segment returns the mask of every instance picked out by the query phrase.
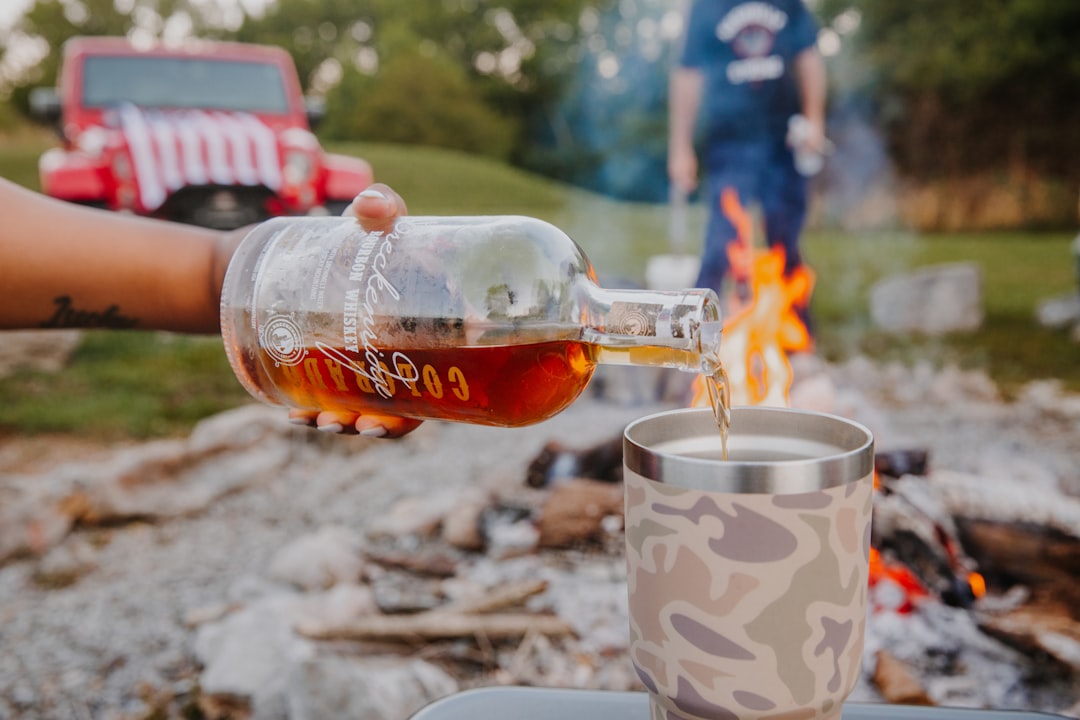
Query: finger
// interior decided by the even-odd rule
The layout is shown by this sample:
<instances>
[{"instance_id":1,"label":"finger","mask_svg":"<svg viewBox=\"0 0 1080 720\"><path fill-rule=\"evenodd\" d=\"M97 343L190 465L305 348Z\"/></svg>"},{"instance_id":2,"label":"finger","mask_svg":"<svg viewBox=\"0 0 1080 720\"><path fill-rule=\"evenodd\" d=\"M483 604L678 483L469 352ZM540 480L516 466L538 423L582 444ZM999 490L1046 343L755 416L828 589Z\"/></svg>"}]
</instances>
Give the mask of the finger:
<instances>
[{"instance_id":1,"label":"finger","mask_svg":"<svg viewBox=\"0 0 1080 720\"><path fill-rule=\"evenodd\" d=\"M396 438L405 435L418 427L422 422L415 419L383 415L362 415L355 419L353 426L359 434L368 437Z\"/></svg>"},{"instance_id":2,"label":"finger","mask_svg":"<svg viewBox=\"0 0 1080 720\"><path fill-rule=\"evenodd\" d=\"M323 411L318 413L315 421L315 425L317 429L323 432L339 434L356 434L355 424L357 416L355 413L351 413L335 411Z\"/></svg>"},{"instance_id":3,"label":"finger","mask_svg":"<svg viewBox=\"0 0 1080 720\"><path fill-rule=\"evenodd\" d=\"M343 215L353 215L366 228L377 228L386 222L398 216L407 214L407 210L404 200L395 192L384 184L377 183L369 187L357 195L346 209Z\"/></svg>"},{"instance_id":4,"label":"finger","mask_svg":"<svg viewBox=\"0 0 1080 720\"><path fill-rule=\"evenodd\" d=\"M293 424L312 427L316 426L316 420L319 413L316 411L297 409L290 409L288 412L288 421Z\"/></svg>"},{"instance_id":5,"label":"finger","mask_svg":"<svg viewBox=\"0 0 1080 720\"><path fill-rule=\"evenodd\" d=\"M393 438L400 437L410 432L423 423L419 420L387 415L370 414L366 415L336 411L320 411L292 410L288 413L291 422L315 427L322 432L341 434L359 434L368 437L382 437Z\"/></svg>"}]
</instances>

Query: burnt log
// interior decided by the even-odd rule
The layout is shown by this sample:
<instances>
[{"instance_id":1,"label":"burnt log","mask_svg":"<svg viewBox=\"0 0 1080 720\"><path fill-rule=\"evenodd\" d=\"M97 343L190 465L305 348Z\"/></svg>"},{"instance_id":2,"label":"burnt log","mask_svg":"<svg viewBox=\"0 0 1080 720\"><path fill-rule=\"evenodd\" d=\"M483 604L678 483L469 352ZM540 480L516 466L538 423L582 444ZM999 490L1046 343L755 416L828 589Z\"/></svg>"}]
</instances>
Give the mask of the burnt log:
<instances>
[{"instance_id":1,"label":"burnt log","mask_svg":"<svg viewBox=\"0 0 1080 720\"><path fill-rule=\"evenodd\" d=\"M1072 616L1076 608L1067 602L1042 602L1038 601L998 616L984 618L977 624L983 632L1030 656L1044 657L1056 662L1067 672L1080 673L1080 623Z\"/></svg>"},{"instance_id":2,"label":"burnt log","mask_svg":"<svg viewBox=\"0 0 1080 720\"><path fill-rule=\"evenodd\" d=\"M898 478L908 475L925 476L928 467L929 451L921 449L905 449L899 450L883 451L875 454L874 461L875 470L879 475L894 478Z\"/></svg>"},{"instance_id":3,"label":"burnt log","mask_svg":"<svg viewBox=\"0 0 1080 720\"><path fill-rule=\"evenodd\" d=\"M1069 608L1072 619L1080 621L1080 539L1056 528L1034 523L1021 523L962 518L956 518L957 532L966 550L976 561L989 586L996 589L1006 589L1015 585L1025 585L1036 599L1059 603Z\"/></svg>"},{"instance_id":4,"label":"burnt log","mask_svg":"<svg viewBox=\"0 0 1080 720\"><path fill-rule=\"evenodd\" d=\"M585 448L572 448L556 442L548 442L531 462L526 471L526 485L537 488L547 487L569 479L588 479L605 482L622 482L623 467L622 435L620 434L612 438Z\"/></svg>"}]
</instances>

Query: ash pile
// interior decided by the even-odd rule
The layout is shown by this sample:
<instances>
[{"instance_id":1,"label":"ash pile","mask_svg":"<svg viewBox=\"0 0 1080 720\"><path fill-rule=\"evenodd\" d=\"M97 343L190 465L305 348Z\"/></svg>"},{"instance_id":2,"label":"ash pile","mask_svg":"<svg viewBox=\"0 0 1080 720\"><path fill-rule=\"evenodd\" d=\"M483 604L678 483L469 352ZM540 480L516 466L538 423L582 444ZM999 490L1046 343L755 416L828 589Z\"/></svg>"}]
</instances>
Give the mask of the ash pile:
<instances>
[{"instance_id":1,"label":"ash pile","mask_svg":"<svg viewBox=\"0 0 1080 720\"><path fill-rule=\"evenodd\" d=\"M323 436L288 426L278 411L253 406L212 418L185 439L120 449L99 459L0 478L0 717L140 717L275 718L405 718L431 700L468 688L498 684L643 691L628 658L620 431L627 422L672 404L628 404L587 396L551 422L511 432L431 422L398 442ZM850 700L1043 711L1080 718L1080 482L1076 468L1080 400L1046 384L1030 387L1017 401L1003 402L981 375L854 363L801 370L792 404L849 416L871 427L878 441L872 572L863 674Z\"/></svg>"}]
</instances>

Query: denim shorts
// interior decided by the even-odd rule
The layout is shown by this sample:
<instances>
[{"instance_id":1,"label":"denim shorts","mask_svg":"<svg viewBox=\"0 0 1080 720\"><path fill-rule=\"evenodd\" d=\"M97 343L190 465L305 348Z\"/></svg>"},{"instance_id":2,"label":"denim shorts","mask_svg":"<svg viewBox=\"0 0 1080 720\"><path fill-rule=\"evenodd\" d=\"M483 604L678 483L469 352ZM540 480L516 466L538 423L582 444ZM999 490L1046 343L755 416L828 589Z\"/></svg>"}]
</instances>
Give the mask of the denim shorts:
<instances>
[{"instance_id":1,"label":"denim shorts","mask_svg":"<svg viewBox=\"0 0 1080 720\"><path fill-rule=\"evenodd\" d=\"M754 232L765 232L764 244L769 247L782 246L785 251L785 274L802 264L799 241L806 215L809 181L795 170L792 153L781 140L777 142L734 142L714 143L707 151L705 157L706 176L703 199L709 210L700 274L697 281L698 287L709 287L721 292L723 282L731 270L727 250L728 244L737 239L736 226L721 207L721 196L725 189L735 189L741 208L748 212L758 211L764 227L755 224ZM762 244L762 237L753 237L748 240L757 245Z\"/></svg>"}]
</instances>

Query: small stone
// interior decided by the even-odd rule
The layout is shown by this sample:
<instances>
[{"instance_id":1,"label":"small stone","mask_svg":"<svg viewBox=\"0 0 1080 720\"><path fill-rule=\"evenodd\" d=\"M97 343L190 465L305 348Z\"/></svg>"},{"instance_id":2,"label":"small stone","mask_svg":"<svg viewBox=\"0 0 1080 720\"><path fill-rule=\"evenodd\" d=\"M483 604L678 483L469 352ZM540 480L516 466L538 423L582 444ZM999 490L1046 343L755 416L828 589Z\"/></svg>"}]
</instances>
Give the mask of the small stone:
<instances>
[{"instance_id":1,"label":"small stone","mask_svg":"<svg viewBox=\"0 0 1080 720\"><path fill-rule=\"evenodd\" d=\"M1049 328L1061 328L1080 323L1080 294L1074 294L1046 300L1039 304L1036 311L1036 316L1040 325Z\"/></svg>"},{"instance_id":2,"label":"small stone","mask_svg":"<svg viewBox=\"0 0 1080 720\"><path fill-rule=\"evenodd\" d=\"M292 720L319 720L323 718L404 718L410 716L426 704L458 691L458 683L443 670L426 661L391 658L355 658L327 655L297 664L287 682L288 716Z\"/></svg>"},{"instance_id":3,"label":"small stone","mask_svg":"<svg viewBox=\"0 0 1080 720\"><path fill-rule=\"evenodd\" d=\"M622 517L624 510L623 485L589 480L576 479L562 483L554 487L541 510L539 522L539 546L544 547L564 547L580 542L595 540L605 535L604 525L605 519L610 516Z\"/></svg>"},{"instance_id":4,"label":"small stone","mask_svg":"<svg viewBox=\"0 0 1080 720\"><path fill-rule=\"evenodd\" d=\"M442 536L445 541L452 546L466 551L482 551L485 543L482 531L482 514L489 504L486 499L476 498L469 498L457 504L444 518L442 530Z\"/></svg>"},{"instance_id":5,"label":"small stone","mask_svg":"<svg viewBox=\"0 0 1080 720\"><path fill-rule=\"evenodd\" d=\"M525 519L509 523L497 522L489 525L486 530L488 542L488 555L496 559L504 560L510 558L528 554L535 551L540 535L540 531L530 519Z\"/></svg>"},{"instance_id":6,"label":"small stone","mask_svg":"<svg viewBox=\"0 0 1080 720\"><path fill-rule=\"evenodd\" d=\"M96 551L84 538L72 537L67 542L50 550L39 562L35 574L37 584L44 587L59 588L74 584L80 577L96 569Z\"/></svg>"},{"instance_id":7,"label":"small stone","mask_svg":"<svg viewBox=\"0 0 1080 720\"><path fill-rule=\"evenodd\" d=\"M374 520L367 529L368 536L374 539L390 537L400 537L406 535L431 536L439 529L444 518L459 499L460 493L444 492L403 498Z\"/></svg>"},{"instance_id":8,"label":"small stone","mask_svg":"<svg viewBox=\"0 0 1080 720\"><path fill-rule=\"evenodd\" d=\"M921 268L912 272L885 278L871 288L870 297L871 315L876 324L883 329L892 332L914 332L937 335L955 331L975 330L982 324L983 316L980 267L973 263L949 263Z\"/></svg>"},{"instance_id":9,"label":"small stone","mask_svg":"<svg viewBox=\"0 0 1080 720\"><path fill-rule=\"evenodd\" d=\"M298 538L281 549L271 560L267 573L273 579L288 583L305 590L325 589L343 582L347 583L358 581L365 566L359 552L359 541L349 529L338 526L325 526L315 533Z\"/></svg>"}]
</instances>

